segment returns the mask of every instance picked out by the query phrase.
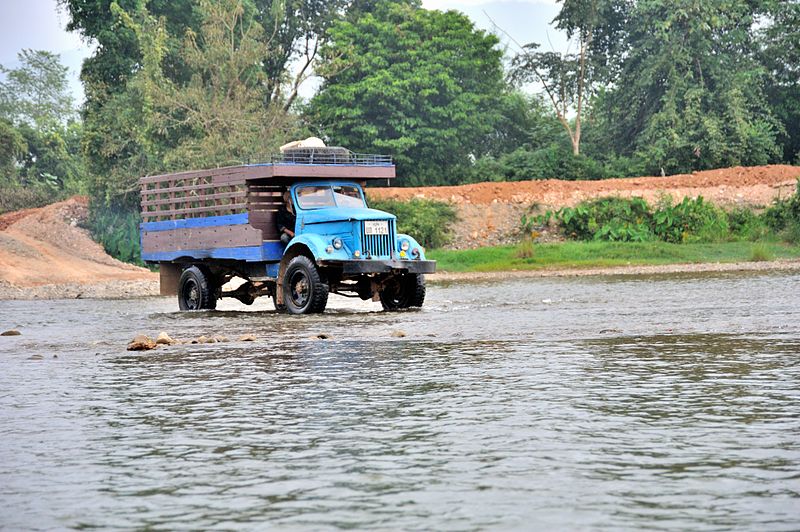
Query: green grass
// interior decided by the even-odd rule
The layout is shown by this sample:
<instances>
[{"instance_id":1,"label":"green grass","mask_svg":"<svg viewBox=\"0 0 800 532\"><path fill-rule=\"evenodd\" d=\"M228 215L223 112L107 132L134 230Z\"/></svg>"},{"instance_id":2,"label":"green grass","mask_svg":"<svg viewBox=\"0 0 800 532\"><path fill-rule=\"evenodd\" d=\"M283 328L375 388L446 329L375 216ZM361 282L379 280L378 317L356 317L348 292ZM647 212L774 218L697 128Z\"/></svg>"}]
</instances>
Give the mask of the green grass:
<instances>
[{"instance_id":1,"label":"green grass","mask_svg":"<svg viewBox=\"0 0 800 532\"><path fill-rule=\"evenodd\" d=\"M565 242L550 244L536 244L524 243L517 246L486 247L473 250L428 250L427 258L438 261L437 270L453 272L474 272L626 266L685 263L732 262L759 260L767 258L800 258L800 247L777 242L739 242L674 244L662 242Z\"/></svg>"}]
</instances>

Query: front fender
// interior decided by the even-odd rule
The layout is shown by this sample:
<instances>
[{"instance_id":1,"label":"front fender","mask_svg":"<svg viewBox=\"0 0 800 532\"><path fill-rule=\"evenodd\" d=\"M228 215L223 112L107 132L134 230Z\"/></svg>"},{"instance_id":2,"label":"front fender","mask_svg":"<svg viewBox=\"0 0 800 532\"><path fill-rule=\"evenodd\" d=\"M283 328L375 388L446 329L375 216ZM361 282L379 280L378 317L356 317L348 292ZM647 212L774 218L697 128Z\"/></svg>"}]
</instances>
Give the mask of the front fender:
<instances>
[{"instance_id":1,"label":"front fender","mask_svg":"<svg viewBox=\"0 0 800 532\"><path fill-rule=\"evenodd\" d=\"M409 240L409 257L410 255L410 250L414 249L415 247L419 249L420 253L419 260L426 260L425 255L424 248L412 237L408 235L398 233L396 237L396 251L400 252L400 242L403 240Z\"/></svg>"},{"instance_id":2,"label":"front fender","mask_svg":"<svg viewBox=\"0 0 800 532\"><path fill-rule=\"evenodd\" d=\"M315 261L320 260L346 260L350 258L344 247L340 250L332 249L331 253L327 253L327 248L332 245L332 237L310 233L306 233L297 236L292 239L284 253L285 255L298 246L304 246L308 248L313 255Z\"/></svg>"}]
</instances>

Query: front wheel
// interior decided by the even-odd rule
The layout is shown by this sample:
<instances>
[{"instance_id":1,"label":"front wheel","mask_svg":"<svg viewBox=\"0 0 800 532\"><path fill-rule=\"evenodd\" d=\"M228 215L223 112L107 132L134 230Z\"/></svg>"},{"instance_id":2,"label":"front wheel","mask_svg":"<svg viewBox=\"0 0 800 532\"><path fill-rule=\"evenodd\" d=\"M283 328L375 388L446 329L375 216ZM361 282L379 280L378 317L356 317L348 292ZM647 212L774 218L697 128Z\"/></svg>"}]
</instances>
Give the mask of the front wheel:
<instances>
[{"instance_id":1,"label":"front wheel","mask_svg":"<svg viewBox=\"0 0 800 532\"><path fill-rule=\"evenodd\" d=\"M294 258L290 261L284 274L282 287L283 295L283 301L287 311L292 314L322 313L326 307L329 291L328 285L324 283L316 266L309 258L301 255Z\"/></svg>"},{"instance_id":2,"label":"front wheel","mask_svg":"<svg viewBox=\"0 0 800 532\"><path fill-rule=\"evenodd\" d=\"M379 295L384 310L391 311L412 307L421 307L424 302L426 294L426 288L424 275L418 274L406 274L392 279L384 288Z\"/></svg>"},{"instance_id":3,"label":"front wheel","mask_svg":"<svg viewBox=\"0 0 800 532\"><path fill-rule=\"evenodd\" d=\"M207 269L196 266L191 266L183 271L178 284L178 300L180 310L187 310L191 311L200 310L211 310L216 308L217 298L216 289L213 283L213 277Z\"/></svg>"}]
</instances>

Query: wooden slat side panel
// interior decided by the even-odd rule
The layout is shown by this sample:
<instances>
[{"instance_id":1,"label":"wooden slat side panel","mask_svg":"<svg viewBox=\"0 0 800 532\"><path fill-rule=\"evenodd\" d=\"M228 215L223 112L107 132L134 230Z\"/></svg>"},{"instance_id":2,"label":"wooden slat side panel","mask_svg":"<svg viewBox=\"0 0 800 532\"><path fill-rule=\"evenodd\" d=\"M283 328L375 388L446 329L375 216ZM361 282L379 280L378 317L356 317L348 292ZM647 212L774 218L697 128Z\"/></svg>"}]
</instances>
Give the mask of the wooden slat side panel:
<instances>
[{"instance_id":1,"label":"wooden slat side panel","mask_svg":"<svg viewBox=\"0 0 800 532\"><path fill-rule=\"evenodd\" d=\"M225 206L209 206L167 210L159 211L151 211L143 212L142 215L145 221L157 221L153 218L167 218L172 217L179 218L183 218L187 215L201 213L211 213L215 216L244 212L246 205L245 203L236 203Z\"/></svg>"},{"instance_id":2,"label":"wooden slat side panel","mask_svg":"<svg viewBox=\"0 0 800 532\"><path fill-rule=\"evenodd\" d=\"M283 196L284 188L279 186L249 183L247 196L249 219L250 225L261 230L264 240L277 240L281 237L277 230L276 222L277 212L283 203Z\"/></svg>"},{"instance_id":3,"label":"wooden slat side panel","mask_svg":"<svg viewBox=\"0 0 800 532\"><path fill-rule=\"evenodd\" d=\"M261 231L249 225L230 225L224 226L183 229L176 229L165 231L142 231L142 250L146 253L189 250L204 250L218 248L231 248L251 246L260 246L263 240Z\"/></svg>"}]
</instances>

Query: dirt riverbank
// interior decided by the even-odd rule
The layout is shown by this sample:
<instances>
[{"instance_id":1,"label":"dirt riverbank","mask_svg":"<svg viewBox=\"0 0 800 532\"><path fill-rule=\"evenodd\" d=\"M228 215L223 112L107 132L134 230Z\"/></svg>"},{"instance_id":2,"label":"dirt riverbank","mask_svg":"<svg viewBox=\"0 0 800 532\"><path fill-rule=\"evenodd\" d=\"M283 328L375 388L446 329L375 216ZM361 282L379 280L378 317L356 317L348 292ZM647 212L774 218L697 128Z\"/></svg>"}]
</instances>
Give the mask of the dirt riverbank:
<instances>
[{"instance_id":1,"label":"dirt riverbank","mask_svg":"<svg viewBox=\"0 0 800 532\"><path fill-rule=\"evenodd\" d=\"M158 293L158 273L113 259L92 239L87 230L81 227L88 217L88 198L74 197L64 201L40 208L14 212L0 215L0 299L28 299L41 298L52 299L86 297L131 297L139 295L153 295Z\"/></svg>"}]
</instances>

